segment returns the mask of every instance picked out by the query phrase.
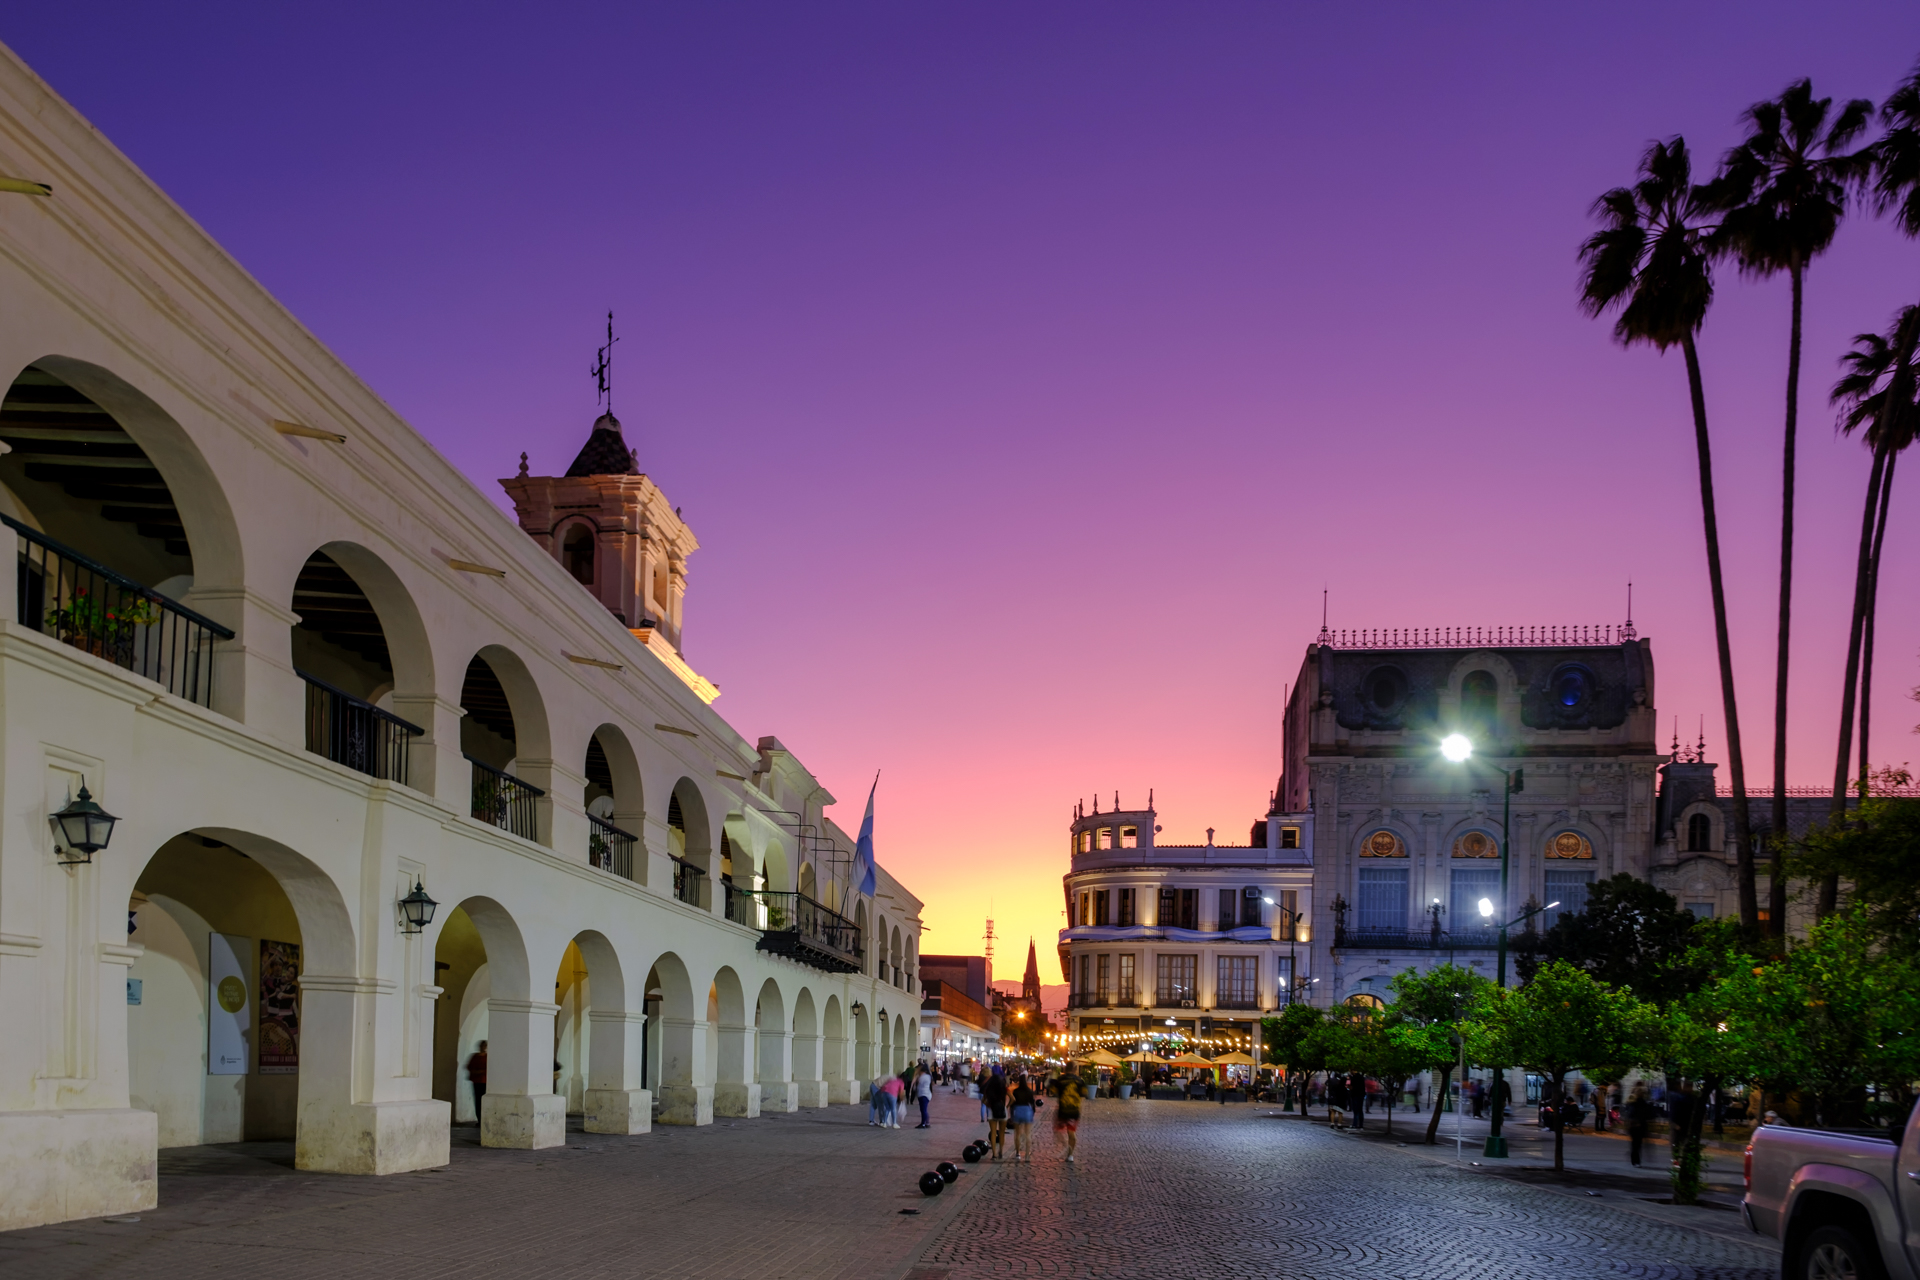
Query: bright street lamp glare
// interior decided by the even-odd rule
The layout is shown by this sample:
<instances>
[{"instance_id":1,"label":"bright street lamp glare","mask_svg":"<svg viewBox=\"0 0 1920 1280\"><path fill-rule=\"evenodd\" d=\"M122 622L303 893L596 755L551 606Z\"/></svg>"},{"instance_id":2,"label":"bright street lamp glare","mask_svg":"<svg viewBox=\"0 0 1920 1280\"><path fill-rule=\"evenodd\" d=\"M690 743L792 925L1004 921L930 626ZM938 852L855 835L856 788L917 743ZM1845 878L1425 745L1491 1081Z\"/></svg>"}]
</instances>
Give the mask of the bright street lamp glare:
<instances>
[{"instance_id":1,"label":"bright street lamp glare","mask_svg":"<svg viewBox=\"0 0 1920 1280\"><path fill-rule=\"evenodd\" d=\"M1469 758L1473 749L1472 743L1465 735L1456 733L1445 737L1440 744L1443 756L1450 761L1457 763L1462 762Z\"/></svg>"},{"instance_id":2,"label":"bright street lamp glare","mask_svg":"<svg viewBox=\"0 0 1920 1280\"><path fill-rule=\"evenodd\" d=\"M1550 910L1560 905L1559 901L1555 901L1550 903L1544 908L1541 910Z\"/></svg>"},{"instance_id":3,"label":"bright street lamp glare","mask_svg":"<svg viewBox=\"0 0 1920 1280\"><path fill-rule=\"evenodd\" d=\"M1264 897L1263 901L1265 905L1275 905L1275 900L1270 897Z\"/></svg>"},{"instance_id":4,"label":"bright street lamp glare","mask_svg":"<svg viewBox=\"0 0 1920 1280\"><path fill-rule=\"evenodd\" d=\"M1490 917L1494 912L1494 906L1489 898L1484 897L1479 900L1477 905L1479 913L1484 917Z\"/></svg>"}]
</instances>

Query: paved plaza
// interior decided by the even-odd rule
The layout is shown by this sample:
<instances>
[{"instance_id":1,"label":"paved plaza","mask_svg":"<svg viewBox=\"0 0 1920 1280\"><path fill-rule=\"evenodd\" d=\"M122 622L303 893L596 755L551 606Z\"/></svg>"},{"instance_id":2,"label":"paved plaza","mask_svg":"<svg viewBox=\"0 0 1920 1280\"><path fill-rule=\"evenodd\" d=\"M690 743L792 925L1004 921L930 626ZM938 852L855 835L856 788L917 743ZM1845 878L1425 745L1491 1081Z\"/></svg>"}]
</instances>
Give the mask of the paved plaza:
<instances>
[{"instance_id":1,"label":"paved plaza","mask_svg":"<svg viewBox=\"0 0 1920 1280\"><path fill-rule=\"evenodd\" d=\"M927 1200L913 1186L918 1175L980 1133L976 1104L942 1095L931 1131L869 1129L864 1110L841 1107L620 1138L570 1132L566 1148L535 1152L479 1149L472 1127L457 1129L450 1167L375 1179L295 1172L288 1145L246 1144L162 1152L161 1206L133 1222L87 1221L0 1235L0 1274L14 1280L141 1275L142 1280L250 1274L293 1280L309 1277L665 1277L953 1280L1006 1276L1365 1278L1651 1277L1666 1280L1772 1280L1778 1254L1727 1210L1655 1205L1665 1186L1656 1169L1631 1177L1619 1143L1576 1139L1584 1169L1565 1181L1540 1171L1531 1145L1498 1173L1453 1161L1451 1148L1400 1147L1377 1132L1348 1136L1253 1105L1097 1101L1089 1106L1079 1163L1066 1166L1042 1123L1035 1163L973 1166L946 1194ZM1423 1117L1401 1116L1395 1128L1416 1131Z\"/></svg>"}]
</instances>

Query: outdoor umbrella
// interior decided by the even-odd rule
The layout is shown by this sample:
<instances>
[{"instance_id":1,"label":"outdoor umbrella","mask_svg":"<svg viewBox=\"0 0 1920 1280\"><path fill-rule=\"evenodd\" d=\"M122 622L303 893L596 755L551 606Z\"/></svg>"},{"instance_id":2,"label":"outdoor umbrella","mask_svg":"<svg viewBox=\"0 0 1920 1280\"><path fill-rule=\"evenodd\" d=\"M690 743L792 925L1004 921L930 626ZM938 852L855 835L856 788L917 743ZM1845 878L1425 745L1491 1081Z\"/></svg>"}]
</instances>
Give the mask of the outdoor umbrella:
<instances>
[{"instance_id":1,"label":"outdoor umbrella","mask_svg":"<svg viewBox=\"0 0 1920 1280\"><path fill-rule=\"evenodd\" d=\"M1213 1065L1241 1065L1248 1066L1255 1065L1254 1060L1247 1054L1240 1052L1229 1053L1213 1060Z\"/></svg>"},{"instance_id":2,"label":"outdoor umbrella","mask_svg":"<svg viewBox=\"0 0 1920 1280\"><path fill-rule=\"evenodd\" d=\"M1184 1053L1167 1060L1170 1065L1189 1067L1207 1068L1213 1066L1214 1062L1192 1053Z\"/></svg>"},{"instance_id":3,"label":"outdoor umbrella","mask_svg":"<svg viewBox=\"0 0 1920 1280\"><path fill-rule=\"evenodd\" d=\"M1124 1060L1128 1062L1158 1064L1163 1065L1167 1063L1168 1059L1156 1055L1148 1051L1141 1051L1127 1056Z\"/></svg>"},{"instance_id":4,"label":"outdoor umbrella","mask_svg":"<svg viewBox=\"0 0 1920 1280\"><path fill-rule=\"evenodd\" d=\"M1123 1060L1108 1050L1102 1048L1093 1051L1085 1056L1086 1060L1098 1066L1117 1067L1121 1065Z\"/></svg>"}]
</instances>

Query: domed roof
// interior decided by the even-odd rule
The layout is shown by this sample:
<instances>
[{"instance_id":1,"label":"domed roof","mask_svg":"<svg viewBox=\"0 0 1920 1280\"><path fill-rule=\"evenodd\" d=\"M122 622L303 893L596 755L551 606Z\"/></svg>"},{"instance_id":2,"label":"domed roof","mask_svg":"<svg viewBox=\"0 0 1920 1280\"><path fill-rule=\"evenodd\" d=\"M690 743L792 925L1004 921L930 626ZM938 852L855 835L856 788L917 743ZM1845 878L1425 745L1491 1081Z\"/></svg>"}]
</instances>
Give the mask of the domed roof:
<instances>
[{"instance_id":1,"label":"domed roof","mask_svg":"<svg viewBox=\"0 0 1920 1280\"><path fill-rule=\"evenodd\" d=\"M619 420L608 411L597 418L587 441L566 472L568 477L638 474L631 451L624 440Z\"/></svg>"}]
</instances>

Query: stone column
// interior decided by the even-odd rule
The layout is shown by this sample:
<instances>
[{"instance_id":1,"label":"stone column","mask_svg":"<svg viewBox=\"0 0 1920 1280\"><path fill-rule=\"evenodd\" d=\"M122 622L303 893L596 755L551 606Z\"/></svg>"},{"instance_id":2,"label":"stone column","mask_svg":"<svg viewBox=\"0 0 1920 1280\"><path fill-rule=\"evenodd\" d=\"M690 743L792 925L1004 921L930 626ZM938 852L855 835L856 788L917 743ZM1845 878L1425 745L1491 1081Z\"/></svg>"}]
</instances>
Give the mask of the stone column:
<instances>
[{"instance_id":1,"label":"stone column","mask_svg":"<svg viewBox=\"0 0 1920 1280\"><path fill-rule=\"evenodd\" d=\"M821 1038L817 1035L797 1035L792 1036L793 1075L797 1106L818 1107L827 1105L826 1082L820 1078L820 1056Z\"/></svg>"},{"instance_id":2,"label":"stone column","mask_svg":"<svg viewBox=\"0 0 1920 1280\"><path fill-rule=\"evenodd\" d=\"M759 1115L762 1107L762 1091L759 1082L750 1078L754 1073L754 1028L750 1026L721 1024L718 1029L718 1054L717 1075L713 1098L713 1113L718 1116L751 1118Z\"/></svg>"},{"instance_id":3,"label":"stone column","mask_svg":"<svg viewBox=\"0 0 1920 1280\"><path fill-rule=\"evenodd\" d=\"M828 1037L823 1042L825 1065L827 1103L846 1105L860 1101L860 1081L852 1077L850 1066L852 1054L852 1042L844 1037Z\"/></svg>"},{"instance_id":4,"label":"stone column","mask_svg":"<svg viewBox=\"0 0 1920 1280\"><path fill-rule=\"evenodd\" d=\"M706 1060L707 1023L702 1019L661 1017L662 1045L660 1078L661 1124L710 1125L714 1115L714 1087L711 1081L711 1065Z\"/></svg>"},{"instance_id":5,"label":"stone column","mask_svg":"<svg viewBox=\"0 0 1920 1280\"><path fill-rule=\"evenodd\" d=\"M761 1110L771 1112L791 1112L798 1107L798 1093L792 1081L792 1034L782 1030L761 1029L758 1033L758 1072Z\"/></svg>"},{"instance_id":6,"label":"stone column","mask_svg":"<svg viewBox=\"0 0 1920 1280\"><path fill-rule=\"evenodd\" d=\"M295 1146L295 1166L304 1170L366 1174L385 1174L444 1165L450 1160L451 1104L433 1099L373 1101L357 1083L356 1058L374 1061L367 1029L377 1025L374 1006L379 999L397 994L395 981L342 975L302 974L299 980L301 993L301 1052Z\"/></svg>"},{"instance_id":7,"label":"stone column","mask_svg":"<svg viewBox=\"0 0 1920 1280\"><path fill-rule=\"evenodd\" d=\"M550 1002L493 998L489 1000L488 1088L482 1106L481 1137L482 1146L533 1149L565 1145L565 1100L552 1093L553 1025L558 1006Z\"/></svg>"},{"instance_id":8,"label":"stone column","mask_svg":"<svg viewBox=\"0 0 1920 1280\"><path fill-rule=\"evenodd\" d=\"M651 1131L651 1094L641 1082L642 1046L646 1020L644 1012L631 1010L589 1010L587 1017L590 1026L589 1065L584 1104L586 1131L596 1133L637 1134Z\"/></svg>"}]
</instances>

